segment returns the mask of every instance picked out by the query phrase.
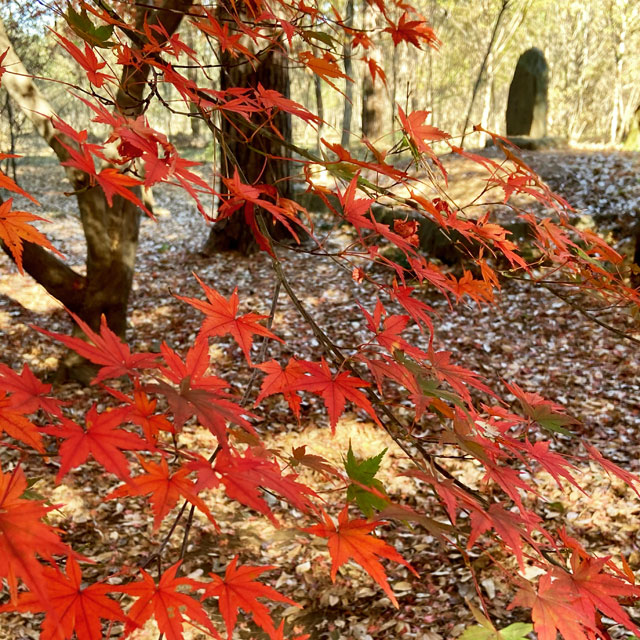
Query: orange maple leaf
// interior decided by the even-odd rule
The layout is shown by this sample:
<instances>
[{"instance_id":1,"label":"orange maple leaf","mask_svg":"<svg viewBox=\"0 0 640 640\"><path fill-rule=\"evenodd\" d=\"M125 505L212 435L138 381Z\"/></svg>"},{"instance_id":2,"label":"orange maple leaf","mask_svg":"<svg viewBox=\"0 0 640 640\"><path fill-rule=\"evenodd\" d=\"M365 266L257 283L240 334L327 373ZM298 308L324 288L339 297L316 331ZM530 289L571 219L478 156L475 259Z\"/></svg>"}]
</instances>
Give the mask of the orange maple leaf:
<instances>
[{"instance_id":1,"label":"orange maple leaf","mask_svg":"<svg viewBox=\"0 0 640 640\"><path fill-rule=\"evenodd\" d=\"M224 619L229 639L231 639L236 623L239 608L251 614L254 621L261 628L272 638L277 638L277 632L273 624L269 609L256 599L261 598L266 598L296 606L300 606L288 597L284 596L271 587L260 583L254 580L264 572L277 568L273 566L256 567L248 565L237 567L238 556L235 556L226 569L224 579L215 574L211 573L212 582L206 585L204 594L202 598L218 597L218 606Z\"/></svg>"},{"instance_id":2,"label":"orange maple leaf","mask_svg":"<svg viewBox=\"0 0 640 640\"><path fill-rule=\"evenodd\" d=\"M12 210L13 199L9 198L0 205L0 239L5 243L21 274L24 273L22 260L23 250L23 241L34 243L44 247L63 257L42 233L28 223L35 221L48 221L41 217L24 211Z\"/></svg>"},{"instance_id":3,"label":"orange maple leaf","mask_svg":"<svg viewBox=\"0 0 640 640\"><path fill-rule=\"evenodd\" d=\"M58 451L61 457L60 468L55 480L59 482L72 469L84 463L90 455L108 471L130 483L129 463L122 450L145 450L150 446L138 436L118 427L126 421L126 412L122 408L110 410L98 414L95 403L85 416L86 429L70 419L61 418L61 424L46 426L41 431L64 440Z\"/></svg>"},{"instance_id":4,"label":"orange maple leaf","mask_svg":"<svg viewBox=\"0 0 640 640\"><path fill-rule=\"evenodd\" d=\"M207 286L198 276L194 274L205 293L208 303L197 299L180 296L176 297L206 314L201 330L201 336L221 336L229 334L233 337L241 348L248 362L251 366L250 350L253 342L253 335L259 335L284 342L268 329L257 322L268 317L254 313L249 313L242 315L238 315L239 300L236 287L228 300L211 287Z\"/></svg>"},{"instance_id":5,"label":"orange maple leaf","mask_svg":"<svg viewBox=\"0 0 640 640\"><path fill-rule=\"evenodd\" d=\"M22 497L27 487L27 481L21 469L17 467L12 473L3 473L0 469L0 577L6 577L13 603L17 602L17 579L22 579L29 589L43 602L49 602L49 595L42 582L43 567L35 557L36 553L53 563L53 555L70 553L70 549L59 538L55 529L40 520L56 506L45 507L42 501L26 499Z\"/></svg>"},{"instance_id":6,"label":"orange maple leaf","mask_svg":"<svg viewBox=\"0 0 640 640\"><path fill-rule=\"evenodd\" d=\"M364 393L358 388L369 387L370 383L353 376L347 371L338 372L334 376L323 357L319 363L303 361L303 365L309 375L301 379L297 385L298 389L313 392L322 397L329 414L331 429L334 434L338 419L344 411L347 399L357 406L367 412L376 423L380 423L375 411Z\"/></svg>"},{"instance_id":7,"label":"orange maple leaf","mask_svg":"<svg viewBox=\"0 0 640 640\"><path fill-rule=\"evenodd\" d=\"M101 618L112 620L125 621L126 618L118 603L105 595L117 589L110 585L98 583L83 587L81 571L77 563L72 557L68 557L65 574L56 567L48 567L43 570L42 577L44 586L49 595L49 602L44 604L35 592L20 593L16 605L9 604L0 607L0 611L45 612L45 617L42 623L40 636L41 640L60 640L72 638L74 631L77 638L83 640L99 640L103 639Z\"/></svg>"},{"instance_id":8,"label":"orange maple leaf","mask_svg":"<svg viewBox=\"0 0 640 640\"><path fill-rule=\"evenodd\" d=\"M417 576L415 569L392 547L379 538L369 535L377 526L387 524L383 521L376 521L372 522L362 519L348 520L348 504L339 515L337 528L328 515L323 511L324 524L315 525L302 530L308 533L328 538L328 547L332 559L331 578L335 582L337 571L347 560L352 559L362 566L367 573L380 585L396 608L400 608L398 602L388 582L384 568L376 557L377 556L389 559L404 565Z\"/></svg>"},{"instance_id":9,"label":"orange maple leaf","mask_svg":"<svg viewBox=\"0 0 640 640\"><path fill-rule=\"evenodd\" d=\"M165 571L157 584L147 572L141 569L141 580L119 588L123 592L138 598L128 612L128 620L125 629L124 637L128 636L134 629L143 625L150 618L154 616L161 634L165 634L168 640L183 640L183 635L182 627L186 617L203 626L216 638L220 637L210 620L209 616L198 601L186 593L179 592L177 588L183 586L189 587L193 590L204 588L204 584L186 577L182 578L176 578L180 561Z\"/></svg>"},{"instance_id":10,"label":"orange maple leaf","mask_svg":"<svg viewBox=\"0 0 640 640\"><path fill-rule=\"evenodd\" d=\"M182 467L175 473L171 473L165 458L163 456L159 464L139 458L140 463L147 473L135 476L130 483L119 487L108 494L104 499L111 499L126 496L142 496L151 494L150 500L155 515L154 520L154 529L158 529L164 518L176 505L181 496L203 512L217 529L217 524L207 506L197 494L195 484L186 477L193 472L189 469Z\"/></svg>"}]
</instances>

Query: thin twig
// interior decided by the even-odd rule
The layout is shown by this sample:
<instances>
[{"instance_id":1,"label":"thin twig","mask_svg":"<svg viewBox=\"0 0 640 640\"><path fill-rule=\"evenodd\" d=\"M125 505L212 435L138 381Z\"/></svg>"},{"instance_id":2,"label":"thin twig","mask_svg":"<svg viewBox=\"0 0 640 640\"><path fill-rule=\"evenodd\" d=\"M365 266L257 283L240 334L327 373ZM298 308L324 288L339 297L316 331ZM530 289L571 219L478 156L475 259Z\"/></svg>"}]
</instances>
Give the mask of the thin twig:
<instances>
[{"instance_id":1,"label":"thin twig","mask_svg":"<svg viewBox=\"0 0 640 640\"><path fill-rule=\"evenodd\" d=\"M546 284L542 284L542 286L558 298L579 312L589 320L623 338L635 344L640 345L640 340L632 336L603 321L591 314L579 304L555 291L552 287Z\"/></svg>"}]
</instances>

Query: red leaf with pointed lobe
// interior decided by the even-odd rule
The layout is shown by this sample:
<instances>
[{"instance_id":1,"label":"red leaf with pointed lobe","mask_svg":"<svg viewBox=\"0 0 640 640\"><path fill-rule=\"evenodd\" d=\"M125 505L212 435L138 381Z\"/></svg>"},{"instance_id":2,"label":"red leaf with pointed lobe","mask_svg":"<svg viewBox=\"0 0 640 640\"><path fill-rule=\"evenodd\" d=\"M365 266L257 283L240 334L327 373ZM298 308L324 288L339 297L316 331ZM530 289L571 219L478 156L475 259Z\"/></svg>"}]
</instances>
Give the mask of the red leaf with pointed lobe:
<instances>
[{"instance_id":1,"label":"red leaf with pointed lobe","mask_svg":"<svg viewBox=\"0 0 640 640\"><path fill-rule=\"evenodd\" d=\"M308 496L317 496L312 490L297 481L297 474L284 474L276 462L267 458L263 450L249 448L241 455L231 448L228 452L223 449L219 451L213 466L206 460L200 459L186 465L198 473L197 490L216 487L222 482L227 496L267 516L277 527L279 524L266 501L262 498L260 489L264 488L279 494L293 506L304 512L308 512L313 507Z\"/></svg>"},{"instance_id":2,"label":"red leaf with pointed lobe","mask_svg":"<svg viewBox=\"0 0 640 640\"><path fill-rule=\"evenodd\" d=\"M128 483L117 488L108 494L104 499L112 499L125 496L139 496L150 495L150 501L155 515L154 520L154 529L158 529L166 515L175 507L180 497L188 501L206 515L214 526L218 526L210 511L202 499L198 497L196 485L187 477L192 473L191 469L182 467L172 474L164 457L159 464L139 458L139 462L147 473L136 476Z\"/></svg>"},{"instance_id":3,"label":"red leaf with pointed lobe","mask_svg":"<svg viewBox=\"0 0 640 640\"><path fill-rule=\"evenodd\" d=\"M57 530L41 521L56 506L45 506L42 501L26 499L22 497L27 488L27 481L21 468L17 467L12 473L3 473L0 468L0 577L6 578L13 605L17 600L17 582L20 578L40 601L46 603L49 599L49 595L42 581L43 567L36 558L36 553L54 564L53 555L68 555L72 550L60 540Z\"/></svg>"},{"instance_id":4,"label":"red leaf with pointed lobe","mask_svg":"<svg viewBox=\"0 0 640 640\"><path fill-rule=\"evenodd\" d=\"M264 598L297 606L297 603L268 586L256 581L256 578L265 572L277 568L273 566L258 567L246 565L237 567L238 557L236 555L226 569L224 579L213 573L208 574L213 580L205 586L203 599L217 597L220 612L225 622L229 640L236 625L239 608L249 613L256 624L260 627L273 639L277 640L277 633L269 609L257 599Z\"/></svg>"},{"instance_id":5,"label":"red leaf with pointed lobe","mask_svg":"<svg viewBox=\"0 0 640 640\"><path fill-rule=\"evenodd\" d=\"M107 325L105 316L101 316L100 334L95 333L86 323L73 313L69 312L76 323L91 342L91 344L82 339L50 331L34 326L36 330L63 343L69 348L95 364L103 366L91 384L96 384L106 379L117 378L124 375L134 378L139 375L139 370L151 368L155 368L156 355L150 353L132 354L128 345L121 340Z\"/></svg>"},{"instance_id":6,"label":"red leaf with pointed lobe","mask_svg":"<svg viewBox=\"0 0 640 640\"><path fill-rule=\"evenodd\" d=\"M362 409L378 424L380 423L375 411L367 397L359 388L368 387L371 384L354 376L348 371L344 371L333 374L323 357L319 363L302 361L304 367L309 375L301 379L298 384L298 389L312 392L321 396L328 410L331 428L333 434L339 418L345 410L346 399L358 407Z\"/></svg>"},{"instance_id":7,"label":"red leaf with pointed lobe","mask_svg":"<svg viewBox=\"0 0 640 640\"><path fill-rule=\"evenodd\" d=\"M215 375L207 375L209 364L208 340L199 333L193 346L189 349L185 361L164 343L161 346L161 353L168 367L158 367L164 375L178 387L176 388L163 381L145 386L145 390L162 394L166 397L173 414L174 429L180 431L187 419L193 415L197 416L202 425L209 429L223 447L228 447L227 423L231 422L240 426L248 432L254 434L254 429L245 417L254 417L239 405L229 400L231 396L223 391L230 384Z\"/></svg>"},{"instance_id":8,"label":"red leaf with pointed lobe","mask_svg":"<svg viewBox=\"0 0 640 640\"><path fill-rule=\"evenodd\" d=\"M90 83L99 89L107 80L116 80L112 75L101 73L100 70L106 66L106 62L99 62L93 49L86 42L84 48L84 53L75 45L66 38L58 34L53 32L61 45L87 73L87 77Z\"/></svg>"},{"instance_id":9,"label":"red leaf with pointed lobe","mask_svg":"<svg viewBox=\"0 0 640 640\"><path fill-rule=\"evenodd\" d=\"M35 413L39 408L51 415L60 416L62 402L56 398L48 395L51 390L51 385L42 382L32 373L27 364L23 364L23 371L19 374L7 365L0 363L0 388L10 393L10 401L13 409L24 414Z\"/></svg>"},{"instance_id":10,"label":"red leaf with pointed lobe","mask_svg":"<svg viewBox=\"0 0 640 640\"><path fill-rule=\"evenodd\" d=\"M305 532L328 538L328 546L332 560L331 577L334 582L339 568L351 558L363 567L368 574L380 585L396 608L400 608L398 602L391 588L388 583L385 571L377 557L389 559L402 564L416 575L418 575L411 565L392 547L380 539L369 534L378 526L387 524L383 521L370 521L362 519L349 520L348 513L348 506L345 506L338 518L338 527L324 511L323 513L324 523L303 529Z\"/></svg>"},{"instance_id":11,"label":"red leaf with pointed lobe","mask_svg":"<svg viewBox=\"0 0 640 640\"><path fill-rule=\"evenodd\" d=\"M247 362L251 365L250 351L253 341L253 335L259 335L284 342L269 330L258 322L269 317L253 313L238 315L239 300L236 288L228 300L211 287L207 286L198 276L194 274L198 282L205 292L208 302L197 299L180 296L175 297L203 312L206 316L201 329L201 334L205 336L221 336L229 334L234 338L243 351Z\"/></svg>"},{"instance_id":12,"label":"red leaf with pointed lobe","mask_svg":"<svg viewBox=\"0 0 640 640\"><path fill-rule=\"evenodd\" d=\"M203 588L204 584L186 577L180 578L176 577L181 562L177 562L165 571L157 584L147 572L141 569L141 580L119 588L120 591L128 594L138 599L127 612L128 617L124 637L128 636L135 628L143 626L146 621L153 616L157 622L160 633L166 635L167 640L183 640L183 624L189 619L206 629L216 638L220 638L208 615L197 600L184 592L178 591L179 587L188 587L192 590L197 590Z\"/></svg>"},{"instance_id":13,"label":"red leaf with pointed lobe","mask_svg":"<svg viewBox=\"0 0 640 640\"><path fill-rule=\"evenodd\" d=\"M147 441L151 447L155 446L159 432L162 431L172 433L176 432L174 426L167 418L165 414L156 414L155 411L157 403L157 399L149 397L142 389L138 388L134 390L133 398L115 389L105 387L108 392L116 398L128 404L120 408L125 411L124 415L126 420L141 427Z\"/></svg>"},{"instance_id":14,"label":"red leaf with pointed lobe","mask_svg":"<svg viewBox=\"0 0 640 640\"><path fill-rule=\"evenodd\" d=\"M0 391L0 434L4 432L13 438L20 441L44 455L45 451L42 440L42 436L35 425L20 412L15 410L11 398L7 397L5 391Z\"/></svg>"},{"instance_id":15,"label":"red leaf with pointed lobe","mask_svg":"<svg viewBox=\"0 0 640 640\"><path fill-rule=\"evenodd\" d=\"M23 242L30 242L41 246L52 251L61 257L62 255L49 241L43 234L29 223L36 221L46 221L45 219L24 211L12 210L13 199L10 198L0 204L0 239L4 242L21 274L24 274L22 261L23 249Z\"/></svg>"},{"instance_id":16,"label":"red leaf with pointed lobe","mask_svg":"<svg viewBox=\"0 0 640 640\"><path fill-rule=\"evenodd\" d=\"M296 392L300 390L299 383L305 376L305 370L301 362L291 357L288 363L284 369L276 360L272 360L256 365L256 367L267 374L262 383L259 395L255 402L255 407L265 398L275 394L282 393L290 408L298 419L300 418L300 410L301 398Z\"/></svg>"},{"instance_id":17,"label":"red leaf with pointed lobe","mask_svg":"<svg viewBox=\"0 0 640 640\"><path fill-rule=\"evenodd\" d=\"M60 468L56 477L57 484L72 469L82 465L90 455L107 470L127 482L131 482L129 471L129 462L122 452L128 450L132 451L149 449L149 445L137 435L119 428L126 420L126 412L120 408L98 414L95 403L85 416L86 429L70 419L62 418L61 424L44 427L42 431L65 441L59 447Z\"/></svg>"},{"instance_id":18,"label":"red leaf with pointed lobe","mask_svg":"<svg viewBox=\"0 0 640 640\"><path fill-rule=\"evenodd\" d=\"M81 569L72 557L68 557L64 574L58 567L45 567L42 573L43 587L49 596L48 602L43 603L36 592L21 593L15 605L5 605L0 607L0 611L45 612L45 617L41 626L40 640L68 640L74 635L79 640L103 640L101 619L124 622L126 618L118 603L105 595L121 589L105 584L98 583L83 587Z\"/></svg>"},{"instance_id":19,"label":"red leaf with pointed lobe","mask_svg":"<svg viewBox=\"0 0 640 640\"><path fill-rule=\"evenodd\" d=\"M607 472L612 474L619 478L628 486L640 497L640 492L637 485L640 484L640 478L630 472L623 469L611 461L607 459L594 447L583 441L583 445L591 458L603 467Z\"/></svg>"},{"instance_id":20,"label":"red leaf with pointed lobe","mask_svg":"<svg viewBox=\"0 0 640 640\"><path fill-rule=\"evenodd\" d=\"M0 170L0 188L16 193L30 200L36 205L40 204L32 195L22 189L17 183ZM0 153L0 160L5 160L3 159L22 157L17 155Z\"/></svg>"}]
</instances>

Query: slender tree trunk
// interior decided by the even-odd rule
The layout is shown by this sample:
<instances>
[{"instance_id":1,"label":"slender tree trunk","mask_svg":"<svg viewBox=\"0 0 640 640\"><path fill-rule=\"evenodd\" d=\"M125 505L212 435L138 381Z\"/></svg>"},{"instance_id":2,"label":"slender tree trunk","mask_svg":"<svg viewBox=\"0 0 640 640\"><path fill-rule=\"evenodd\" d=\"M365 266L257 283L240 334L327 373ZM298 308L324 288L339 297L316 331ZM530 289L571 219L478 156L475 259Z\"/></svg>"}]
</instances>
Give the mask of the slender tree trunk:
<instances>
[{"instance_id":1,"label":"slender tree trunk","mask_svg":"<svg viewBox=\"0 0 640 640\"><path fill-rule=\"evenodd\" d=\"M502 5L496 19L489 42L487 46L487 50L484 57L478 72L473 88L463 127L463 132L460 146L464 148L464 143L466 134L466 130L470 120L477 93L494 46L502 19L509 5L510 0L502 0Z\"/></svg>"},{"instance_id":2,"label":"slender tree trunk","mask_svg":"<svg viewBox=\"0 0 640 640\"><path fill-rule=\"evenodd\" d=\"M271 136L261 135L255 125L262 125L270 132L276 130L285 142L292 142L291 115L279 110L268 121L266 115L261 122L259 113L255 115L251 123L230 113L224 114L221 122L222 138L224 146L221 150L221 175L231 177L236 167L241 173L240 178L245 183L252 184L257 183L275 185L280 195L286 197L290 196L289 163L271 157L287 158L291 156L285 144L280 144ZM276 42L259 56L259 62L240 62L227 52L221 53L221 90L236 87L249 87L256 88L259 84L268 89L276 90L286 97L290 95L287 59L280 43ZM233 250L247 255L257 250L257 245L250 227L246 225L243 215L239 213L215 223L211 229L202 251L206 255L212 255L216 252ZM217 19L223 24L234 24L232 6L219 3L217 10ZM276 237L283 238L288 232L278 225L271 230ZM250 41L244 45L250 47Z\"/></svg>"},{"instance_id":3,"label":"slender tree trunk","mask_svg":"<svg viewBox=\"0 0 640 640\"><path fill-rule=\"evenodd\" d=\"M98 187L91 187L88 176L77 169L66 167L66 173L77 196L87 246L86 277L78 274L40 246L26 243L24 251L24 269L68 308L77 314L95 330L99 327L100 317L104 314L111 329L121 337L125 337L128 301L131 290L138 239L140 212L130 201L114 196L112 206L108 206L104 192ZM55 114L50 105L41 94L13 49L2 23L0 21L0 50L10 49L4 61L11 70L3 76L3 85L62 162L69 159L69 153L62 143L72 147L74 143L53 128L50 117ZM115 107L121 114L135 118L143 112L145 105L143 95L149 70L148 66L144 65L137 68L124 67ZM178 28L184 11L188 10L194 0L165 0L163 7L170 11L157 11L146 17L149 24L161 22L169 36ZM85 382L91 377L90 369L71 354L62 365L62 375L68 374ZM143 17L141 13L138 26L142 29Z\"/></svg>"},{"instance_id":4,"label":"slender tree trunk","mask_svg":"<svg viewBox=\"0 0 640 640\"><path fill-rule=\"evenodd\" d=\"M368 139L374 142L384 134L385 124L385 108L388 97L382 79L377 77L374 83L369 70L365 69L362 79L362 98L361 127L362 135ZM370 30L376 27L376 19L377 13L366 10L362 12L364 29ZM368 55L374 56L378 65L382 66L381 61L375 51Z\"/></svg>"},{"instance_id":5,"label":"slender tree trunk","mask_svg":"<svg viewBox=\"0 0 640 640\"><path fill-rule=\"evenodd\" d=\"M351 37L349 33L345 33L345 41L343 49L344 72L347 77L345 80L345 87L342 128L341 141L341 146L348 150L351 134L351 126L353 106L353 87L354 83L351 78L353 71ZM347 0L346 13L344 24L349 28L353 26L354 18L354 0Z\"/></svg>"}]
</instances>

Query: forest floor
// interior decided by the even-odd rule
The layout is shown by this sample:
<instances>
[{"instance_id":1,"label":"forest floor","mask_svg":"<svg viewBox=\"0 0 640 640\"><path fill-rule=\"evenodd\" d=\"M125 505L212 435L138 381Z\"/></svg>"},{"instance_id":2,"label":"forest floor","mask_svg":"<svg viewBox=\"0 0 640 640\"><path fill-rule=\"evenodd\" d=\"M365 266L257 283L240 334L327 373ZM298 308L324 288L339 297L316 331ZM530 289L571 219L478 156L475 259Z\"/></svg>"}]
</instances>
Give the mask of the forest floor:
<instances>
[{"instance_id":1,"label":"forest floor","mask_svg":"<svg viewBox=\"0 0 640 640\"><path fill-rule=\"evenodd\" d=\"M275 500L271 506L284 523L280 529L218 493L211 494L211 507L223 531L218 535L206 521L197 521L186 556L187 572L197 575L222 569L238 552L244 562L283 568L270 574L275 588L305 607L276 607L277 616L286 616L287 628L311 633L313 639L399 639L436 640L456 637L474 621L465 599L478 603L471 573L459 553L442 547L430 533L398 524L384 528L384 537L419 571L417 579L399 564L384 563L401 607L397 611L376 584L358 566L346 565L331 584L327 548L300 535L295 518ZM504 379L565 406L582 424L573 430L627 470L640 473L640 357L636 346L588 319L544 287L509 279L491 307L464 303L452 307L428 290L424 299L437 310L436 347L452 351L456 362L485 376L488 385L500 389ZM198 330L202 314L176 299L175 295L201 297L193 272L227 296L237 285L243 309L268 315L274 284L269 258L263 254L248 258L224 254L205 259L199 252L209 229L181 191L169 187L156 191L158 222L143 220L131 305L129 341L133 350L157 350L164 339L178 351L190 344ZM640 571L640 501L632 491L576 454L577 479L585 494L570 486L561 492L548 474L538 473L534 480L546 501L539 500L538 509L548 527L562 520L568 531L598 555L624 556L633 570ZM114 481L91 463L68 475L55 490L40 482L38 490L68 507L51 515L66 531L66 540L107 568L140 562L167 530L171 517L160 532L152 533L146 513L100 500ZM297 423L281 396L271 396L259 410L266 418L256 425L270 445L289 451L300 444L340 466L350 441L358 457L374 456L387 446L380 475L391 497L404 498L428 513L434 507L427 492L411 478L397 476L407 463L394 443L362 414L345 414L332 438L323 405L306 397ZM595 216L620 251L630 253L630 226L640 208L640 163L634 154L572 150L525 154L546 181L586 216ZM63 353L62 346L30 328L34 325L66 334L72 328L69 316L37 285L5 259L0 265L0 342L2 361L17 368L24 361L40 376L52 376ZM286 256L285 269L299 295L338 345L347 348L367 333L354 296L368 306L367 293L330 261L290 251ZM17 179L44 205L36 212L52 222L42 228L72 266L83 269L84 245L73 197L66 197L63 175L54 164L21 164ZM291 355L317 359L317 342L284 294L280 294L273 329L286 343L269 342L265 358L283 362ZM502 627L525 616L522 611L506 610L515 592L499 566L489 562L491 549L478 547L470 555L493 620ZM235 343L225 338L216 340L216 371L241 392L251 373ZM99 388L65 384L54 391L70 402L69 413L79 415L104 395ZM0 626L0 639L38 638L38 616L6 615ZM473 188L479 173L467 160L450 159L451 184L463 194ZM640 339L638 319L610 312L601 318ZM239 626L238 638L261 637L252 625ZM318 475L304 475L321 494L329 488ZM556 446L570 452L577 449L575 442L559 435ZM477 485L480 479L472 470L464 470L466 482ZM212 440L197 432L193 437L206 449ZM149 629L133 635L138 638L156 638ZM613 629L612 637L625 637L621 629ZM55 472L54 460L42 472ZM16 202L17 207L32 210L28 203ZM447 465L456 472L455 459Z\"/></svg>"}]
</instances>

